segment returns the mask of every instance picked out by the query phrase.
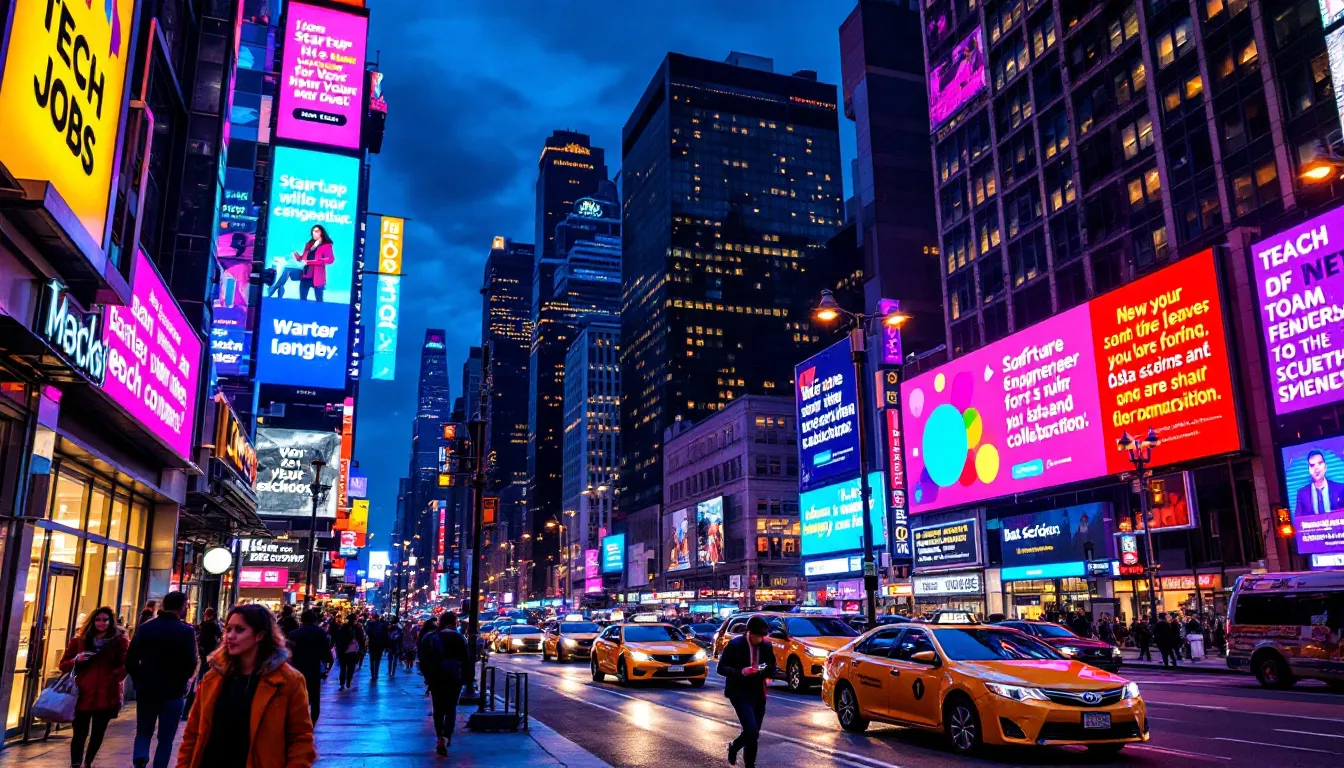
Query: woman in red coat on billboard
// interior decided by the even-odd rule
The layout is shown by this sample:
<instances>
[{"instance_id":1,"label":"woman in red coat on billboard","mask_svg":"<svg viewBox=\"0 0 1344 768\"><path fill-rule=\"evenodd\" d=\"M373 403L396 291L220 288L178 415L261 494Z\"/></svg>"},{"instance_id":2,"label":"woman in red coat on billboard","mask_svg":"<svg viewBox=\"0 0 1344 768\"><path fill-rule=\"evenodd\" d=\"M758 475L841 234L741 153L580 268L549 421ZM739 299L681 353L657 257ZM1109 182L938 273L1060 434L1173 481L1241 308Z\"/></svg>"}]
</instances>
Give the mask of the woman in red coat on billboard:
<instances>
[{"instance_id":1,"label":"woman in red coat on billboard","mask_svg":"<svg viewBox=\"0 0 1344 768\"><path fill-rule=\"evenodd\" d=\"M326 267L335 261L332 240L323 226L315 224L311 230L312 238L305 246L302 253L294 254L295 259L304 264L300 280L300 300L308 301L310 290L314 292L318 302L322 302L327 279Z\"/></svg>"},{"instance_id":2,"label":"woman in red coat on billboard","mask_svg":"<svg viewBox=\"0 0 1344 768\"><path fill-rule=\"evenodd\" d=\"M78 692L71 745L71 766L92 766L101 745L109 722L118 715L122 704L122 682L127 673L125 663L129 642L127 635L118 625L113 609L105 606L96 609L70 643L58 666L62 672L74 671Z\"/></svg>"}]
</instances>

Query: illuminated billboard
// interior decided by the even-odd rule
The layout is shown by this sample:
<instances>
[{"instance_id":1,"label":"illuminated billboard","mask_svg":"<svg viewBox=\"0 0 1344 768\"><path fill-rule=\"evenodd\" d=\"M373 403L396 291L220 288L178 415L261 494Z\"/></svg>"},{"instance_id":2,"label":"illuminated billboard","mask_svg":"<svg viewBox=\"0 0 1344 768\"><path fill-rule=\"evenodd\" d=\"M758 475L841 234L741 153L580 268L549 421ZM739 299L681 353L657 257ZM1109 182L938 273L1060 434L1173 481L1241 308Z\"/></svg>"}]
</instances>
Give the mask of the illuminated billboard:
<instances>
[{"instance_id":1,"label":"illuminated billboard","mask_svg":"<svg viewBox=\"0 0 1344 768\"><path fill-rule=\"evenodd\" d=\"M1155 467L1237 451L1241 447L1216 265L1210 249L903 383L901 391L910 510L919 513L1100 477L1133 469L1126 455L1115 448L1122 431L1140 437L1153 427L1163 442L1154 453Z\"/></svg>"},{"instance_id":2,"label":"illuminated billboard","mask_svg":"<svg viewBox=\"0 0 1344 768\"><path fill-rule=\"evenodd\" d=\"M335 389L345 387L351 294L355 269L356 215L360 175L359 159L279 146L274 152L274 172L268 222L266 285L257 349L257 374L260 382Z\"/></svg>"},{"instance_id":3,"label":"illuminated billboard","mask_svg":"<svg viewBox=\"0 0 1344 768\"><path fill-rule=\"evenodd\" d=\"M863 548L863 529L861 484L858 477L800 494L799 502L802 527L801 545L802 557L809 557ZM873 472L869 476L871 498L869 514L873 533L873 547L880 547L886 545L886 530L883 500L885 496L883 472Z\"/></svg>"},{"instance_id":4,"label":"illuminated billboard","mask_svg":"<svg viewBox=\"0 0 1344 768\"><path fill-rule=\"evenodd\" d=\"M96 248L98 261L106 238L112 187L116 178L128 66L134 54L132 43L137 20L135 0L55 3L27 0L7 5L12 13L0 89L0 161L15 178L50 182L84 231L70 234Z\"/></svg>"},{"instance_id":5,"label":"illuminated billboard","mask_svg":"<svg viewBox=\"0 0 1344 768\"><path fill-rule=\"evenodd\" d=\"M988 83L982 31L978 27L956 45L947 57L929 68L928 89L931 128L938 128L974 97L987 88Z\"/></svg>"},{"instance_id":6,"label":"illuminated billboard","mask_svg":"<svg viewBox=\"0 0 1344 768\"><path fill-rule=\"evenodd\" d=\"M1281 449L1289 508L1295 531L1299 555L1344 555L1344 436L1316 440Z\"/></svg>"},{"instance_id":7,"label":"illuminated billboard","mask_svg":"<svg viewBox=\"0 0 1344 768\"><path fill-rule=\"evenodd\" d=\"M698 564L702 566L711 566L726 562L724 535L724 498L720 496L697 504L696 510L697 518L697 542Z\"/></svg>"},{"instance_id":8,"label":"illuminated billboard","mask_svg":"<svg viewBox=\"0 0 1344 768\"><path fill-rule=\"evenodd\" d=\"M217 373L224 376L246 376L250 374L250 359L252 327L251 305L251 283L259 210L253 199L254 174L251 170L231 168L225 170L225 181L216 237L216 249L221 275L213 302L211 338L211 350Z\"/></svg>"},{"instance_id":9,"label":"illuminated billboard","mask_svg":"<svg viewBox=\"0 0 1344 768\"><path fill-rule=\"evenodd\" d=\"M835 477L859 473L857 393L850 342L848 337L795 366L796 395L800 456L800 490L805 491L833 482Z\"/></svg>"},{"instance_id":10,"label":"illuminated billboard","mask_svg":"<svg viewBox=\"0 0 1344 768\"><path fill-rule=\"evenodd\" d=\"M105 310L104 337L107 353L106 371L101 387L107 395L180 457L190 458L192 454L203 351L201 341L144 252L137 249L131 283L132 301L131 306L110 306Z\"/></svg>"},{"instance_id":11,"label":"illuminated billboard","mask_svg":"<svg viewBox=\"0 0 1344 768\"><path fill-rule=\"evenodd\" d=\"M395 378L396 352L398 334L400 290L405 223L403 218L383 216L380 222L380 235L376 290L373 362L372 379L390 381Z\"/></svg>"},{"instance_id":12,"label":"illuminated billboard","mask_svg":"<svg viewBox=\"0 0 1344 768\"><path fill-rule=\"evenodd\" d=\"M284 49L280 71L276 138L353 150L359 148L365 107L363 93L365 74L364 70L368 19L364 15L298 2L288 2L286 10Z\"/></svg>"},{"instance_id":13,"label":"illuminated billboard","mask_svg":"<svg viewBox=\"0 0 1344 768\"><path fill-rule=\"evenodd\" d=\"M691 510L688 508L675 511L666 517L670 527L664 538L664 543L667 553L666 566L668 572L686 570L692 567L692 553L695 547L694 542L695 531L690 521Z\"/></svg>"},{"instance_id":14,"label":"illuminated billboard","mask_svg":"<svg viewBox=\"0 0 1344 768\"><path fill-rule=\"evenodd\" d=\"M324 461L321 479L323 485L334 486L336 466L340 456L341 440L339 433L258 427L256 439L259 466L256 487L258 502L257 512L261 515L309 516L312 511L312 485L315 475L314 458ZM318 505L318 517L336 518L336 494L328 491Z\"/></svg>"},{"instance_id":15,"label":"illuminated billboard","mask_svg":"<svg viewBox=\"0 0 1344 768\"><path fill-rule=\"evenodd\" d=\"M1001 579L1005 581L1032 579L1081 577L1086 574L1089 560L1109 559L1111 555L1108 523L1110 504L1093 503L1004 518L1000 526L1002 562Z\"/></svg>"},{"instance_id":16,"label":"illuminated billboard","mask_svg":"<svg viewBox=\"0 0 1344 768\"><path fill-rule=\"evenodd\" d=\"M620 573L624 571L625 549L625 534L616 534L602 538L602 558L601 569L603 573Z\"/></svg>"},{"instance_id":17,"label":"illuminated billboard","mask_svg":"<svg viewBox=\"0 0 1344 768\"><path fill-rule=\"evenodd\" d=\"M1251 246L1254 278L1257 287L1275 410L1279 415L1344 400L1344 323L1344 207L1339 207Z\"/></svg>"}]
</instances>

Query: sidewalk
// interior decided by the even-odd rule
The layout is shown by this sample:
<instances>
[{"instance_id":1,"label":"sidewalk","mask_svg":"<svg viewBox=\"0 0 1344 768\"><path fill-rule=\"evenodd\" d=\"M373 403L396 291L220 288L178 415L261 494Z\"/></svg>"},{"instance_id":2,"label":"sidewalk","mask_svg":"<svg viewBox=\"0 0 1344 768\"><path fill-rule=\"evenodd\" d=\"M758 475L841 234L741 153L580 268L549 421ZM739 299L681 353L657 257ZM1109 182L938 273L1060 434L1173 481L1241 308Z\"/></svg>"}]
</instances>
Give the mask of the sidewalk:
<instances>
[{"instance_id":1,"label":"sidewalk","mask_svg":"<svg viewBox=\"0 0 1344 768\"><path fill-rule=\"evenodd\" d=\"M315 733L319 765L323 768L387 768L412 764L492 767L509 766L584 768L610 768L603 762L532 718L530 731L508 734L479 734L466 731L465 724L471 709L460 707L456 733L447 759L434 754L435 741L430 714L430 702L419 674L399 672L394 682L384 677L372 684L367 666L358 672L355 689L339 692L334 672L323 688L322 712ZM66 727L46 741L12 745L0 752L0 768L69 768L70 729ZM120 768L130 766L134 734L135 704L129 704L110 726L96 765Z\"/></svg>"},{"instance_id":2,"label":"sidewalk","mask_svg":"<svg viewBox=\"0 0 1344 768\"><path fill-rule=\"evenodd\" d=\"M1246 674L1228 669L1225 657L1216 655L1207 655L1202 658L1192 662L1182 657L1177 668L1170 671L1185 673L1193 672L1198 673L1234 675ZM1125 648L1122 651L1124 664L1121 669L1123 674L1123 669L1163 669L1160 653L1154 648L1150 654L1155 661L1139 661L1139 653L1137 649Z\"/></svg>"}]
</instances>

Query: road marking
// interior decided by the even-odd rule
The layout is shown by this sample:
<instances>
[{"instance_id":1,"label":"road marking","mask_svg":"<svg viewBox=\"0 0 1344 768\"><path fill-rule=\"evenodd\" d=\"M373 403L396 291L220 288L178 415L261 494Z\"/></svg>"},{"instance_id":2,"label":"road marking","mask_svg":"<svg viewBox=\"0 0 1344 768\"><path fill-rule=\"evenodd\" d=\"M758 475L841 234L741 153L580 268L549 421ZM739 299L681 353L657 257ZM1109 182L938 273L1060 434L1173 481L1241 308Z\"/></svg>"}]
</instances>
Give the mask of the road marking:
<instances>
[{"instance_id":1,"label":"road marking","mask_svg":"<svg viewBox=\"0 0 1344 768\"><path fill-rule=\"evenodd\" d=\"M1150 706L1167 706L1185 708L1203 709L1208 710L1225 711L1229 707L1221 706L1189 704L1170 702L1147 701L1145 698L1145 703Z\"/></svg>"},{"instance_id":2,"label":"road marking","mask_svg":"<svg viewBox=\"0 0 1344 768\"><path fill-rule=\"evenodd\" d=\"M1169 748L1159 747L1148 744L1131 744L1126 749L1151 751L1161 753L1201 759L1231 761L1234 759L1229 757L1184 751Z\"/></svg>"},{"instance_id":3,"label":"road marking","mask_svg":"<svg viewBox=\"0 0 1344 768\"><path fill-rule=\"evenodd\" d=\"M1277 732L1313 736L1321 737L1325 738L1344 739L1344 735L1334 734L1329 734L1305 731L1288 729L1273 729Z\"/></svg>"},{"instance_id":4,"label":"road marking","mask_svg":"<svg viewBox=\"0 0 1344 768\"><path fill-rule=\"evenodd\" d=\"M1287 745L1270 743L1238 739L1223 737L1211 737L1215 740L1229 742L1262 746L1323 754L1341 754L1324 750Z\"/></svg>"}]
</instances>

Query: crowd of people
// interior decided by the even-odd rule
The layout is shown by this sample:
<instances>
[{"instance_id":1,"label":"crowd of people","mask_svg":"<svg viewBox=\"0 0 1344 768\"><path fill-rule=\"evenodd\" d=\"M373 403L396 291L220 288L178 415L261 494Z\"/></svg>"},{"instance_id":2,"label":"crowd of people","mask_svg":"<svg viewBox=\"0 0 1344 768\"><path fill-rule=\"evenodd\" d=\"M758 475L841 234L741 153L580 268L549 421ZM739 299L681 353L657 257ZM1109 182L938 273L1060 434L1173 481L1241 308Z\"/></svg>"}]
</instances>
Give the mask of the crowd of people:
<instances>
[{"instance_id":1,"label":"crowd of people","mask_svg":"<svg viewBox=\"0 0 1344 768\"><path fill-rule=\"evenodd\" d=\"M1177 667L1181 659L1193 661L1193 647L1190 637L1200 638L1203 646L1222 652L1226 647L1226 623L1221 616L1207 614L1202 617L1194 612L1159 612L1154 620L1147 613L1128 624L1121 618L1103 614L1095 619L1083 611L1072 611L1062 616L1047 618L1065 626L1081 637L1098 639L1120 647L1132 647L1139 650L1139 661L1153 661L1152 649L1157 648L1164 667Z\"/></svg>"},{"instance_id":2,"label":"crowd of people","mask_svg":"<svg viewBox=\"0 0 1344 768\"><path fill-rule=\"evenodd\" d=\"M134 692L136 721L132 761L139 768L293 768L308 768L317 760L312 732L321 712L322 684L336 667L340 692L355 687L357 671L368 661L371 681L378 681L385 659L388 678L394 678L400 668L410 673L418 662L431 701L439 755L446 755L452 739L458 700L472 669L472 658L453 612L420 624L371 613L304 610L296 617L293 606L285 605L278 617L262 604L240 604L230 609L222 621L213 608L204 609L196 626L187 623L187 595L175 591L145 606L133 631L121 625L110 607L96 608L74 635L59 664L61 672L74 674L77 686L70 754L72 768L92 768L110 722L118 716L129 690ZM179 748L172 747L182 722L186 727Z\"/></svg>"}]
</instances>

